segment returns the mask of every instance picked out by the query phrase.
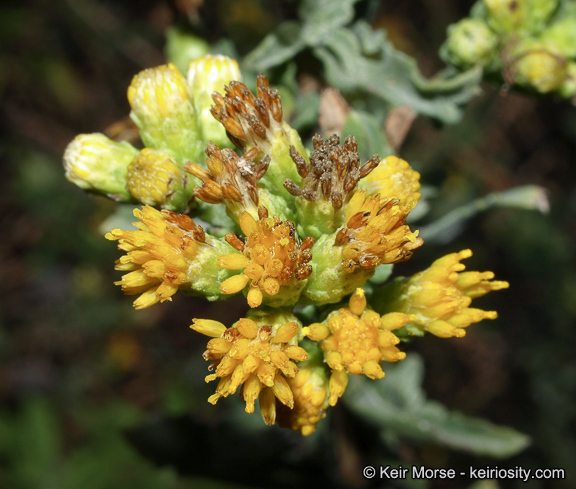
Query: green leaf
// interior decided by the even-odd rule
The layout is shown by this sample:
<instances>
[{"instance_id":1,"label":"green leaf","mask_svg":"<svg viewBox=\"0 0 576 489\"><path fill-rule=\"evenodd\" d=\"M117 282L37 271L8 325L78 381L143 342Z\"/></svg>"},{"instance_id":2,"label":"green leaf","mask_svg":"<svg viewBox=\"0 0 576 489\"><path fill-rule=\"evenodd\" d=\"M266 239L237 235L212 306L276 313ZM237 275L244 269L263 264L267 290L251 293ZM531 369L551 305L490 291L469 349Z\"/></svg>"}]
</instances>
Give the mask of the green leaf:
<instances>
[{"instance_id":1,"label":"green leaf","mask_svg":"<svg viewBox=\"0 0 576 489\"><path fill-rule=\"evenodd\" d=\"M396 365L389 365L386 369L386 377L380 381L373 381L362 377L352 376L343 400L350 409L378 426L383 437L388 439L405 438L423 442L432 442L454 449L499 458L509 457L519 452L529 444L529 438L514 429L495 425L483 419L473 418L457 412L450 411L440 403L427 400L421 386L423 375L423 361L414 354Z\"/></svg>"},{"instance_id":2,"label":"green leaf","mask_svg":"<svg viewBox=\"0 0 576 489\"><path fill-rule=\"evenodd\" d=\"M263 71L288 61L305 48L314 46L322 43L325 37L329 36L331 31L348 23L354 18L353 4L359 0L304 0L299 9L299 17L302 21L288 21L281 24L271 33L245 58L244 63L249 70Z\"/></svg>"},{"instance_id":3,"label":"green leaf","mask_svg":"<svg viewBox=\"0 0 576 489\"><path fill-rule=\"evenodd\" d=\"M548 211L549 205L545 190L541 187L534 185L518 186L501 192L494 192L454 209L432 223L420 228L420 236L427 242L447 243L456 237L463 229L466 221L478 214L492 208L516 208L530 210L537 210L544 213Z\"/></svg>"},{"instance_id":4,"label":"green leaf","mask_svg":"<svg viewBox=\"0 0 576 489\"><path fill-rule=\"evenodd\" d=\"M378 154L381 158L394 153L388 145L381 125L375 117L370 114L358 111L351 111L348 115L342 131L342 135L351 135L355 136L358 143L358 149L362 162L370 159L373 155Z\"/></svg>"},{"instance_id":5,"label":"green leaf","mask_svg":"<svg viewBox=\"0 0 576 489\"><path fill-rule=\"evenodd\" d=\"M382 31L371 31L365 22L359 21L350 29L339 28L333 31L331 36L320 46L314 49L314 54L323 61L328 83L344 92L356 93L360 91L378 98L390 106L408 105L418 113L432 117L446 123L454 123L460 119L461 113L459 106L478 94L482 72L478 68L453 76L447 71L429 80L424 78L417 68L416 61L398 50L385 38ZM380 48L375 51L376 44Z\"/></svg>"}]
</instances>

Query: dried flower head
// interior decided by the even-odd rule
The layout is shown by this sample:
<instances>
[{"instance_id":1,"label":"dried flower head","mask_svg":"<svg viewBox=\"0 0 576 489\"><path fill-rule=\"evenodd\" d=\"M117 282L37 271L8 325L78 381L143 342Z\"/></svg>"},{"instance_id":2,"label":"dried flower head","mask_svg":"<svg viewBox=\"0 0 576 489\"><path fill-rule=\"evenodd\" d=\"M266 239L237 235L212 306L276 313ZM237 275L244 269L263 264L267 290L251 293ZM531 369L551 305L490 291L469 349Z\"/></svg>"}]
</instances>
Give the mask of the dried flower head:
<instances>
[{"instance_id":1,"label":"dried flower head","mask_svg":"<svg viewBox=\"0 0 576 489\"><path fill-rule=\"evenodd\" d=\"M275 89L270 89L268 80L265 75L260 73L257 78L257 97L252 94L245 84L233 80L225 89L226 95L224 96L216 92L212 95L215 104L211 110L212 114L226 129L228 136L237 147L244 149L249 149L257 146L264 150L270 146L270 142L274 136L282 127L282 107L279 92Z\"/></svg>"},{"instance_id":2,"label":"dried flower head","mask_svg":"<svg viewBox=\"0 0 576 489\"><path fill-rule=\"evenodd\" d=\"M309 201L323 200L331 202L335 210L339 210L347 201L350 194L354 189L361 178L365 177L378 165L379 157L376 155L361 166L357 148L357 142L354 136L348 136L342 146L340 140L336 134L325 140L318 134L313 137L313 144L314 150L311 155L309 164L304 158L294 147L290 147L290 155L296 165L299 175L303 178L300 187L290 179L285 179L284 186L293 196L300 196Z\"/></svg>"},{"instance_id":3,"label":"dried flower head","mask_svg":"<svg viewBox=\"0 0 576 489\"><path fill-rule=\"evenodd\" d=\"M220 149L210 142L205 150L208 157L206 161L207 171L190 161L184 169L202 181L202 186L194 188L194 193L197 197L205 202L214 204L223 202L235 214L247 209L256 211L259 201L257 183L265 174L269 165L270 159L267 155L258 162L254 161L258 154L258 147L253 148L240 157L231 149Z\"/></svg>"}]
</instances>

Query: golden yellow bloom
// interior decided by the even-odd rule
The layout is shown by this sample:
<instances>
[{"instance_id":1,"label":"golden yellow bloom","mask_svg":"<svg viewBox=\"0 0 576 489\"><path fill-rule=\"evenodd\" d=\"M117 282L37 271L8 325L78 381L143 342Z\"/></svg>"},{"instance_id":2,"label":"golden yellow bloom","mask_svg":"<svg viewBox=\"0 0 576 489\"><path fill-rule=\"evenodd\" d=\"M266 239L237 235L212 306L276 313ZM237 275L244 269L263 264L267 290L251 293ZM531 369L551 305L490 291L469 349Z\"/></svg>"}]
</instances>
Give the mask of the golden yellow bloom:
<instances>
[{"instance_id":1,"label":"golden yellow bloom","mask_svg":"<svg viewBox=\"0 0 576 489\"><path fill-rule=\"evenodd\" d=\"M291 146L290 155L296 165L299 174L303 179L300 187L289 178L285 180L284 186L292 195L301 197L318 205L317 201L330 201L335 210L339 210L348 199L349 194L353 191L360 179L366 177L377 165L380 158L376 155L361 166L357 148L357 142L354 136L348 136L342 146L338 135L333 135L327 141L317 134L313 137L313 144L314 150L310 157L309 163Z\"/></svg>"},{"instance_id":2,"label":"golden yellow bloom","mask_svg":"<svg viewBox=\"0 0 576 489\"><path fill-rule=\"evenodd\" d=\"M126 182L126 188L135 199L144 204L154 206L160 206L173 205L172 211L179 207L185 208L191 196L181 195L187 184L187 175L180 169L172 156L166 152L145 147L130 163Z\"/></svg>"},{"instance_id":3,"label":"golden yellow bloom","mask_svg":"<svg viewBox=\"0 0 576 489\"><path fill-rule=\"evenodd\" d=\"M226 241L240 252L225 255L218 258L218 265L223 268L235 270L243 270L242 274L231 277L223 282L220 287L223 294L233 294L243 289L249 284L250 288L247 295L248 304L253 308L259 306L265 298L267 303L276 307L280 305L292 305L297 301L299 293L305 285L304 280L308 278L312 272L312 267L308 263L312 258L310 249L316 241L309 236L301 242L297 241L295 227L290 221L281 221L277 216L270 218L265 207L259 207L259 218L257 222L248 211L242 212L239 217L240 226L246 237L246 242L241 241L234 233L226 235Z\"/></svg>"},{"instance_id":4,"label":"golden yellow bloom","mask_svg":"<svg viewBox=\"0 0 576 489\"><path fill-rule=\"evenodd\" d=\"M180 286L190 282L188 275L191 262L195 259L199 248L205 241L205 233L201 226L197 225L187 216L166 210L160 211L146 205L142 210L134 209L134 215L141 221L133 223L139 230L135 231L127 231L115 229L105 235L106 239L119 241L118 248L128 253L116 261L116 270L128 272L116 284L121 286L126 295L142 294L134 302L134 308L140 309L168 300L176 293Z\"/></svg>"},{"instance_id":5,"label":"golden yellow bloom","mask_svg":"<svg viewBox=\"0 0 576 489\"><path fill-rule=\"evenodd\" d=\"M392 155L381 160L376 168L365 177L359 185L366 190L368 195L379 194L388 198L399 200L399 206L406 206L412 209L421 198L420 189L420 174L412 169L408 162L404 160Z\"/></svg>"},{"instance_id":6,"label":"golden yellow bloom","mask_svg":"<svg viewBox=\"0 0 576 489\"><path fill-rule=\"evenodd\" d=\"M277 419L280 426L289 428L301 432L303 436L307 436L311 434L315 431L317 423L325 417L328 406L329 393L328 392L328 381L326 377L325 367L316 365L307 365L300 368L297 375L293 378L287 380L294 397L294 407L289 409L283 405L277 405Z\"/></svg>"},{"instance_id":7,"label":"golden yellow bloom","mask_svg":"<svg viewBox=\"0 0 576 489\"><path fill-rule=\"evenodd\" d=\"M214 204L223 202L235 214L247 209L256 210L259 200L257 184L267 171L270 159L267 155L256 164L254 160L258 154L258 148L253 148L241 157L229 148L221 150L212 143L208 143L206 150L208 157L206 161L208 172L193 162L189 162L185 170L203 181L202 187L195 187L194 192L197 197L205 202Z\"/></svg>"},{"instance_id":8,"label":"golden yellow bloom","mask_svg":"<svg viewBox=\"0 0 576 489\"><path fill-rule=\"evenodd\" d=\"M327 364L335 372L345 372L352 375L358 375L363 374L372 379L378 379L384 377L384 373L380 365L382 361L395 362L405 358L405 353L400 351L396 346L400 340L390 331L403 326L415 318L411 314L391 313L381 316L373 310L368 309L364 290L359 287L349 300L349 307L340 309L331 313L325 321L303 328L303 335L315 341L319 341L320 346L324 353ZM330 405L335 404L337 399L344 391L347 381L340 375L331 380L331 390ZM334 394L332 390L332 382L334 382Z\"/></svg>"},{"instance_id":9,"label":"golden yellow bloom","mask_svg":"<svg viewBox=\"0 0 576 489\"><path fill-rule=\"evenodd\" d=\"M307 351L296 345L300 325L293 321L275 326L259 324L251 319L242 317L232 328L227 328L222 324L212 320L194 319L191 328L212 337L203 356L207 360L213 361L209 369L215 372L206 377L206 382L220 379L215 393L207 400L214 405L221 398L233 394L242 386L240 394L246 403L246 413L253 413L256 399L260 398L260 404L266 424L274 424L275 417L274 397L291 409L294 404L294 397L286 379L294 378L298 372L295 362L305 361L308 357Z\"/></svg>"},{"instance_id":10,"label":"golden yellow bloom","mask_svg":"<svg viewBox=\"0 0 576 489\"><path fill-rule=\"evenodd\" d=\"M469 307L473 298L480 297L491 291L509 288L509 283L505 281L491 281L494 277L493 272L463 272L465 266L459 261L472 256L472 251L467 249L457 253L449 254L437 260L427 269L411 277L404 286L404 292L395 309L415 316L413 323L419 328L440 337L461 337L465 335L465 328L484 319L494 319L498 316L496 311L485 311L480 309Z\"/></svg>"},{"instance_id":11,"label":"golden yellow bloom","mask_svg":"<svg viewBox=\"0 0 576 489\"><path fill-rule=\"evenodd\" d=\"M344 269L348 272L352 272L357 268L373 269L379 265L406 261L412 256L413 250L422 245L423 241L418 235L418 231L411 232L409 226L404 223L412 206L399 206L398 200L382 198L378 193L366 198L366 190L358 190L351 199L346 208L346 225L338 231L335 242L339 246L343 246Z\"/></svg>"},{"instance_id":12,"label":"golden yellow bloom","mask_svg":"<svg viewBox=\"0 0 576 489\"><path fill-rule=\"evenodd\" d=\"M256 98L243 83L234 80L225 88L226 96L217 93L213 94L214 105L211 110L213 116L226 128L228 136L237 147L244 149L249 149L258 146L266 153L276 133L282 129L282 107L280 97L276 89L270 89L268 79L262 73L257 76L257 94Z\"/></svg>"}]
</instances>

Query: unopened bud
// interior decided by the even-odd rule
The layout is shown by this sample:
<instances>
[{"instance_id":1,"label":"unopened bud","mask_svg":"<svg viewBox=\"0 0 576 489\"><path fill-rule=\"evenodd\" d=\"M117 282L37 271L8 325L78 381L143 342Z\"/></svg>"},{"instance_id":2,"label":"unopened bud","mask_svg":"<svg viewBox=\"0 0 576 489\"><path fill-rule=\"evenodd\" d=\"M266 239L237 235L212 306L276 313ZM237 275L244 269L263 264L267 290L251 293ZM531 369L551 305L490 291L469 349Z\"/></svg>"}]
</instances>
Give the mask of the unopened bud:
<instances>
[{"instance_id":1,"label":"unopened bud","mask_svg":"<svg viewBox=\"0 0 576 489\"><path fill-rule=\"evenodd\" d=\"M532 48L528 48L519 54L517 54L511 71L514 82L525 87L531 88L540 93L548 93L560 89L566 79L567 71L567 60L557 53L544 47L535 46Z\"/></svg>"},{"instance_id":2,"label":"unopened bud","mask_svg":"<svg viewBox=\"0 0 576 489\"><path fill-rule=\"evenodd\" d=\"M495 34L482 19L467 18L448 27L448 37L446 42L440 50L445 60L455 65L465 68L476 66L488 67L495 63L497 51L498 39Z\"/></svg>"},{"instance_id":3,"label":"unopened bud","mask_svg":"<svg viewBox=\"0 0 576 489\"><path fill-rule=\"evenodd\" d=\"M220 147L232 147L232 144L226 135L226 131L223 125L212 116L210 109L214 103L212 97L214 91L224 95L224 87L234 80L240 81L241 76L237 61L224 55L206 55L190 62L187 73L187 78L191 93L193 104L199 121L199 125L204 141L211 141Z\"/></svg>"},{"instance_id":4,"label":"unopened bud","mask_svg":"<svg viewBox=\"0 0 576 489\"><path fill-rule=\"evenodd\" d=\"M135 76L128 90L128 99L132 109L131 116L135 123L139 127L142 139L146 146L156 149L166 149L171 151L180 165L189 160L197 160L202 154L203 141L198 136L196 119L186 80L174 64L170 63L158 67L146 69Z\"/></svg>"},{"instance_id":5,"label":"unopened bud","mask_svg":"<svg viewBox=\"0 0 576 489\"><path fill-rule=\"evenodd\" d=\"M131 162L128 169L126 188L135 199L144 204L181 212L185 210L193 194L192 189L187 190L188 175L180 169L171 155L166 152L145 147Z\"/></svg>"},{"instance_id":6,"label":"unopened bud","mask_svg":"<svg viewBox=\"0 0 576 489\"><path fill-rule=\"evenodd\" d=\"M138 154L138 150L126 142L117 142L100 133L78 135L67 147L64 154L65 177L84 190L105 195L112 199L119 201L129 201L131 198L125 187L128 166L136 154Z\"/></svg>"}]
</instances>

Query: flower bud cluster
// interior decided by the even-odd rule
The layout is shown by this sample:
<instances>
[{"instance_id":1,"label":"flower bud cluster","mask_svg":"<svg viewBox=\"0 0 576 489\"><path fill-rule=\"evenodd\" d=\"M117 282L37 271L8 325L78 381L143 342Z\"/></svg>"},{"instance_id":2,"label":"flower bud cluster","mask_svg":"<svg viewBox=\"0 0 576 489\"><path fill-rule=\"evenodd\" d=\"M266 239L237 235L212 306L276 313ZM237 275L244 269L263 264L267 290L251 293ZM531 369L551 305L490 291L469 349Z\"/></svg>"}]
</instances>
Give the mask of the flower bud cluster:
<instances>
[{"instance_id":1,"label":"flower bud cluster","mask_svg":"<svg viewBox=\"0 0 576 489\"><path fill-rule=\"evenodd\" d=\"M385 364L405 358L400 331L428 331L439 336L459 336L470 323L495 318L495 314L468 307L472 298L508 285L492 281L493 273L461 272L460 260L470 255L469 251L441 258L430 269L404 281L401 287L386 289L386 300L370 300L363 288L379 266L405 262L424 242L405 222L420 198L419 174L405 161L393 156L382 159L377 155L362 163L355 137L313 137L311 154L306 150L297 133L284 121L280 97L263 74L258 76L256 96L240 81L227 82L236 64L231 60L207 58L192 63L186 79L172 64L138 73L128 91L133 115L146 147L139 151L126 143L116 143L101 135L80 136L67 148L65 161L68 177L88 190L100 191L120 200L137 200L145 206L134 211L136 230L113 229L105 236L126 253L115 264L125 274L117 283L127 295L139 295L133 305L140 310L171 299L178 291L216 301L242 295L251 309L230 326L210 319L194 318L190 328L210 338L203 358L211 362L206 382L218 381L210 404L238 392L250 414L258 407L266 424L278 423L308 436L345 392L350 374L379 380L385 376ZM222 237L212 236L196 217L208 207L226 212L234 228ZM312 305L316 316L305 325L296 314L301 305ZM206 108L207 89L212 90L213 107ZM377 309L383 303L393 304L388 310ZM206 158L197 151L202 144Z\"/></svg>"},{"instance_id":2,"label":"flower bud cluster","mask_svg":"<svg viewBox=\"0 0 576 489\"><path fill-rule=\"evenodd\" d=\"M565 98L574 98L576 94L576 7L573 3L556 0L479 0L472 8L470 16L448 27L447 39L439 52L445 61L462 69L481 67L489 77L499 74L505 83L541 94L553 93Z\"/></svg>"}]
</instances>

